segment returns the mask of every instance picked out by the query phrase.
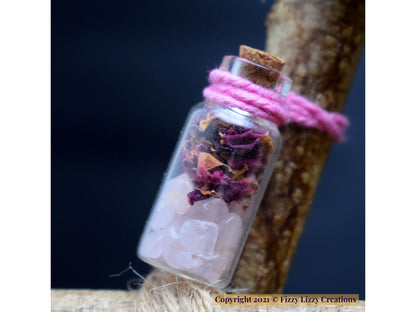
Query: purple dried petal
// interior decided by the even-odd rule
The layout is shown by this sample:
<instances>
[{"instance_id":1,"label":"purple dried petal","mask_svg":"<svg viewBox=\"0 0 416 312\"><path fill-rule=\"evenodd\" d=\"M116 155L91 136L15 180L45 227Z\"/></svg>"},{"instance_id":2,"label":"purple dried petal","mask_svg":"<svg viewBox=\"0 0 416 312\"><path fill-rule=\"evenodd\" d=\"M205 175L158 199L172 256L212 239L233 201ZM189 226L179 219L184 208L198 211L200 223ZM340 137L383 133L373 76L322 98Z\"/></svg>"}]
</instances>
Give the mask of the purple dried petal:
<instances>
[{"instance_id":1,"label":"purple dried petal","mask_svg":"<svg viewBox=\"0 0 416 312\"><path fill-rule=\"evenodd\" d=\"M195 146L196 155L197 157L200 152L209 152L209 147L205 145L202 143L201 143Z\"/></svg>"},{"instance_id":2,"label":"purple dried petal","mask_svg":"<svg viewBox=\"0 0 416 312\"><path fill-rule=\"evenodd\" d=\"M229 177L226 175L221 171L215 171L211 174L208 170L204 170L199 168L197 170L197 174L195 180L195 181L200 182L204 182L210 184L218 185L223 183L225 181L225 177Z\"/></svg>"},{"instance_id":3,"label":"purple dried petal","mask_svg":"<svg viewBox=\"0 0 416 312\"><path fill-rule=\"evenodd\" d=\"M230 124L211 114L206 116L201 116L200 120L192 127L189 140L185 142L181 155L182 162L184 170L194 182L196 189L188 194L188 200L190 204L212 197L219 197L229 204L234 201L243 199L249 196L258 189L257 179L261 179L264 165L273 149L268 134L261 134L267 130L252 129ZM240 174L235 173L244 168L246 169ZM204 121L202 128L199 121Z\"/></svg>"},{"instance_id":4,"label":"purple dried petal","mask_svg":"<svg viewBox=\"0 0 416 312\"><path fill-rule=\"evenodd\" d=\"M253 190L249 183L245 181L236 181L238 182L233 182L227 185L225 185L217 189L218 194L223 198L226 203L230 204L232 201L239 200L253 192Z\"/></svg>"},{"instance_id":5,"label":"purple dried petal","mask_svg":"<svg viewBox=\"0 0 416 312\"><path fill-rule=\"evenodd\" d=\"M193 191L188 193L187 195L189 204L192 205L196 202L199 201L207 199L211 197L213 195L203 195L199 190L195 190Z\"/></svg>"},{"instance_id":6,"label":"purple dried petal","mask_svg":"<svg viewBox=\"0 0 416 312\"><path fill-rule=\"evenodd\" d=\"M251 144L254 141L259 138L265 137L264 136L264 135L256 133L255 133L251 130L241 133L236 132L234 129L230 129L227 133L223 135L223 138L228 145L232 147L236 146L247 145Z\"/></svg>"}]
</instances>

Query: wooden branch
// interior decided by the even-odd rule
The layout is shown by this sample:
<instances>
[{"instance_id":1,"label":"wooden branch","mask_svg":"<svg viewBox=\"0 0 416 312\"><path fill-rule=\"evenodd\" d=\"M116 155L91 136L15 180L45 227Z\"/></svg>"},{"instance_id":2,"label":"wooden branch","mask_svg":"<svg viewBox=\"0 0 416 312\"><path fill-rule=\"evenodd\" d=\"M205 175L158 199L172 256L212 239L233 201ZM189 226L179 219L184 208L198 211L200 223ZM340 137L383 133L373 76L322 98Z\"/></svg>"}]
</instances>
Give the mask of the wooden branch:
<instances>
[{"instance_id":1,"label":"wooden branch","mask_svg":"<svg viewBox=\"0 0 416 312\"><path fill-rule=\"evenodd\" d=\"M97 290L63 290L57 289L51 291L51 300L52 312L98 311L111 311L134 312L142 311L151 312L151 310L146 309L140 302L137 292L133 291ZM317 311L317 306L268 306L267 310L263 307L251 308L247 307L243 310L254 312L258 311L283 312ZM324 312L364 312L364 302L360 301L358 305L348 306L336 306L332 305L324 306L319 306L319 311ZM242 311L242 306L213 306L211 311ZM157 311L209 311L202 308L195 310L191 310L191 308L186 306L182 309L167 306Z\"/></svg>"},{"instance_id":2,"label":"wooden branch","mask_svg":"<svg viewBox=\"0 0 416 312\"><path fill-rule=\"evenodd\" d=\"M293 89L298 93L318 103L323 107L331 111L341 111L343 107L357 65L364 40L364 1L352 0L314 0L305 2L301 0L281 0L274 5L267 19L267 43L266 51L284 59L286 63L284 72L293 80ZM330 147L330 139L326 133L316 130L291 125L281 129L283 140L282 151L276 164L264 198L249 236L233 280L233 288L248 288L250 293L281 293L289 270L291 260L303 229L308 210L318 183L323 166Z\"/></svg>"}]
</instances>

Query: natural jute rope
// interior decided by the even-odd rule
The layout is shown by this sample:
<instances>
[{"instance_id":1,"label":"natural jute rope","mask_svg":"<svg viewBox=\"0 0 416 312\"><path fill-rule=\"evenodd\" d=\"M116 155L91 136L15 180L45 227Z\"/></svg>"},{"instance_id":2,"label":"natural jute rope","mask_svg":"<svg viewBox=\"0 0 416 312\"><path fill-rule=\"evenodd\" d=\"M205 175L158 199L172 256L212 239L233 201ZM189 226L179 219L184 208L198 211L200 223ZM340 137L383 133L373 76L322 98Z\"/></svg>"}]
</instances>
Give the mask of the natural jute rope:
<instances>
[{"instance_id":1,"label":"natural jute rope","mask_svg":"<svg viewBox=\"0 0 416 312\"><path fill-rule=\"evenodd\" d=\"M192 312L221 311L219 306L213 306L212 294L220 292L210 287L158 270L153 270L147 277L140 288L138 296L138 311L148 312L155 311L167 311L171 312L188 311Z\"/></svg>"}]
</instances>

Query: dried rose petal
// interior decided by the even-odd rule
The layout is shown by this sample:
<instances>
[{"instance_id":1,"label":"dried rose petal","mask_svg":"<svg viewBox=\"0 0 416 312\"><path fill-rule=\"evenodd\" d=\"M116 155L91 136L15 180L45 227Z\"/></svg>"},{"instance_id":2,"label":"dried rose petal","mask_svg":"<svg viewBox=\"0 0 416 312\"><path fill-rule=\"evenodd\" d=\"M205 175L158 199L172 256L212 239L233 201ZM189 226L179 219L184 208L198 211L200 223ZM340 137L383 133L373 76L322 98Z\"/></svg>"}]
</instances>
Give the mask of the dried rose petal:
<instances>
[{"instance_id":1,"label":"dried rose petal","mask_svg":"<svg viewBox=\"0 0 416 312\"><path fill-rule=\"evenodd\" d=\"M185 141L181 157L184 170L195 183L195 190L187 194L190 204L212 197L219 197L229 204L235 201L239 201L250 196L256 191L258 186L257 181L263 177L264 166L273 150L272 139L262 128L251 129L227 123L211 113L205 117L201 116L190 132L189 140Z\"/></svg>"},{"instance_id":2,"label":"dried rose petal","mask_svg":"<svg viewBox=\"0 0 416 312\"><path fill-rule=\"evenodd\" d=\"M196 189L197 190L191 191L193 192L188 193L188 201L190 205L193 205L195 202L207 199L211 197L211 195L202 195L200 191Z\"/></svg>"}]
</instances>

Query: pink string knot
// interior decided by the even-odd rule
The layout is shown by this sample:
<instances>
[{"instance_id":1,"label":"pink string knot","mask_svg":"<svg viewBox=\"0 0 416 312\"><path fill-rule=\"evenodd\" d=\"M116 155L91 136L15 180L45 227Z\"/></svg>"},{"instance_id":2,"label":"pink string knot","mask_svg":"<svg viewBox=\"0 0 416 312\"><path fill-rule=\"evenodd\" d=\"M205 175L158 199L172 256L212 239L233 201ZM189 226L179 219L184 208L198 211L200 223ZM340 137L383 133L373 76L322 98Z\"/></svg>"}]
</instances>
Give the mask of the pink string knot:
<instances>
[{"instance_id":1,"label":"pink string knot","mask_svg":"<svg viewBox=\"0 0 416 312\"><path fill-rule=\"evenodd\" d=\"M343 115L325 110L314 103L292 91L287 94L286 102L282 95L274 90L267 89L244 78L232 74L225 70L216 69L210 72L209 77L210 85L203 90L203 94L206 99L233 107L239 108L259 117L270 121L280 126L292 122L307 127L315 128L328 133L335 141L340 142L345 140L345 131L349 124L348 119Z\"/></svg>"}]
</instances>

